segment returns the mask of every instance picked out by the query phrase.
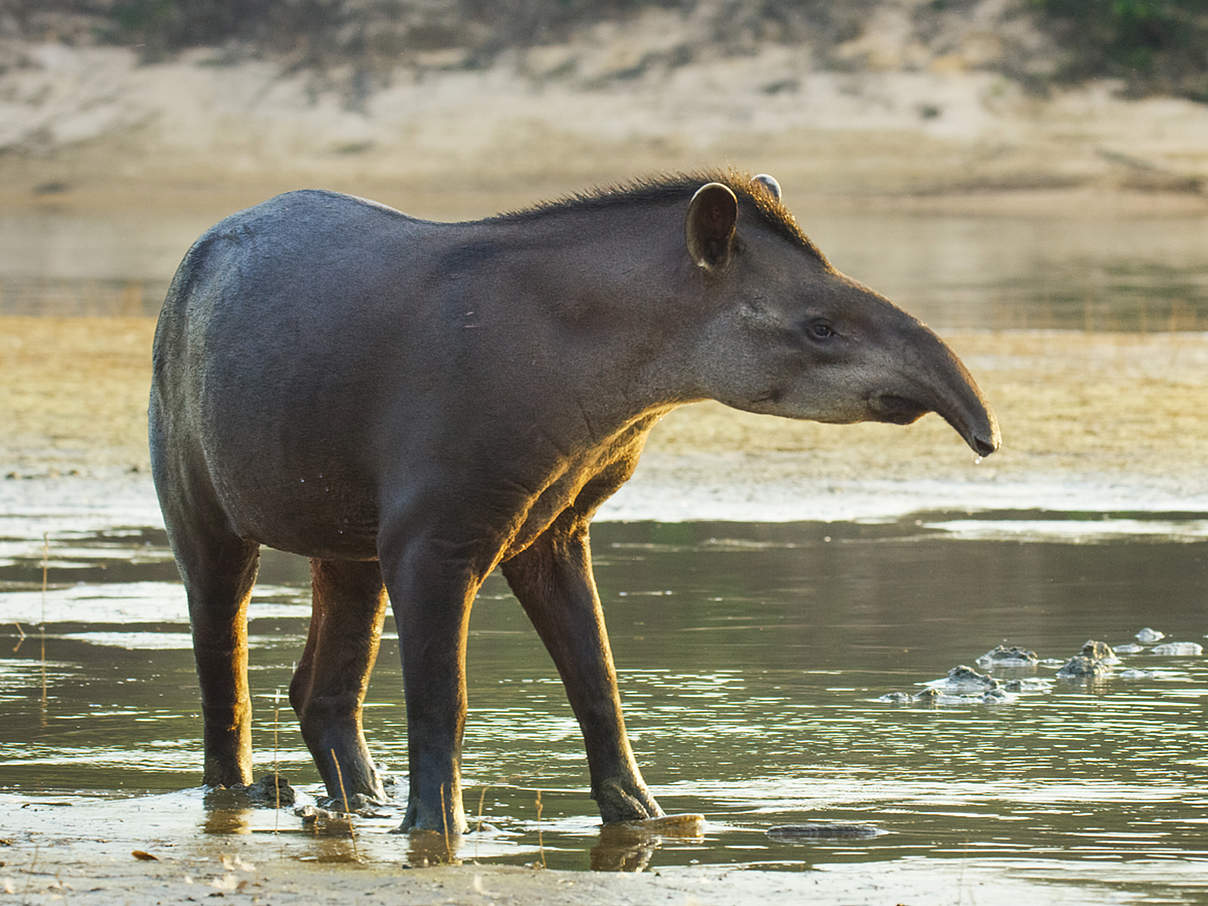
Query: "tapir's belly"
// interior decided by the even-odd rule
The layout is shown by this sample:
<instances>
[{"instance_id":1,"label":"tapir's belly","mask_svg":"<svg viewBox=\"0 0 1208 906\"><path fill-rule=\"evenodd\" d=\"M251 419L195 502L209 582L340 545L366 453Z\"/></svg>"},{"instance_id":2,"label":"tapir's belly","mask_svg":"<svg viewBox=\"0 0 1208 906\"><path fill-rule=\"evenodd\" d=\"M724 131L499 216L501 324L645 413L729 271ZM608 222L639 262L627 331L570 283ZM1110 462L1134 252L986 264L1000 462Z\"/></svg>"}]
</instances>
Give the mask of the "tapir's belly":
<instances>
[{"instance_id":1,"label":"tapir's belly","mask_svg":"<svg viewBox=\"0 0 1208 906\"><path fill-rule=\"evenodd\" d=\"M500 463L496 471L475 467L473 483L447 465L397 463L379 474L354 462L331 460L331 450L319 444L320 455L288 445L289 457L266 452L235 465L219 453L209 470L233 532L246 539L307 557L362 560L377 559L380 527L418 500L447 499L448 488L459 488L457 496L467 506L456 512L437 506L424 510L419 521L406 519L417 531L430 526L446 536L462 533L495 548L487 554L497 563L525 549L571 507L584 519L630 475L640 438L633 445L612 443L603 448L589 450L552 468L523 472Z\"/></svg>"},{"instance_id":2,"label":"tapir's belly","mask_svg":"<svg viewBox=\"0 0 1208 906\"><path fill-rule=\"evenodd\" d=\"M239 536L285 551L315 558L368 560L377 558L379 511L374 485L363 477L334 471L321 469L271 471L261 468L235 475L217 469L215 476L216 489L232 528Z\"/></svg>"}]
</instances>

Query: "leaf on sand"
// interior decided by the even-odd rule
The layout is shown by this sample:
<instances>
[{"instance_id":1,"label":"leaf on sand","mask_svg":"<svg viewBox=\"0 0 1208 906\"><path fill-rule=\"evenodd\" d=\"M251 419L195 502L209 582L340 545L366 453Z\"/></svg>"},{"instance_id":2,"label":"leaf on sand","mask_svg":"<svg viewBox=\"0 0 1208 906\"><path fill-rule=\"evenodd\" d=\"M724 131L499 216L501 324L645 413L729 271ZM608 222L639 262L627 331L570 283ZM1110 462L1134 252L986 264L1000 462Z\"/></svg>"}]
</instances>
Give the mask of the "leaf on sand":
<instances>
[{"instance_id":1,"label":"leaf on sand","mask_svg":"<svg viewBox=\"0 0 1208 906\"><path fill-rule=\"evenodd\" d=\"M158 857L146 851L136 849L132 851L131 855L136 859L143 861L159 861Z\"/></svg>"}]
</instances>

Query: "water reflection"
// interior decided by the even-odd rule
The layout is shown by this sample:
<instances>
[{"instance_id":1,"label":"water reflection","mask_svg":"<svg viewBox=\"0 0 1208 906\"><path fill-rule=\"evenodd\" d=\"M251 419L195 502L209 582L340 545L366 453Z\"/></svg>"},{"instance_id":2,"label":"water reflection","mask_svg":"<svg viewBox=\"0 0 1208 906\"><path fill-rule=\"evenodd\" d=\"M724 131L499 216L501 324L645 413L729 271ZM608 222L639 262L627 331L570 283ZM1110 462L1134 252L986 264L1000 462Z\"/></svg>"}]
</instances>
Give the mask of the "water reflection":
<instances>
[{"instance_id":1,"label":"water reflection","mask_svg":"<svg viewBox=\"0 0 1208 906\"><path fill-rule=\"evenodd\" d=\"M1208 630L1202 605L1208 562L1204 513L1081 517L1077 514L989 513L973 516L936 513L883 524L604 524L594 530L597 567L635 748L657 796L669 813L702 813L708 820L695 835L599 828L577 727L552 665L500 579L491 578L470 624L470 705L465 754L466 810L476 830L447 850L443 838L409 837L411 865L458 858L621 870L705 863L781 868L946 859L1012 860L1073 883L1078 859L1183 865L1208 858L1202 827L1208 776L1203 746L1208 667L1202 655L1164 656L1157 644L1201 641ZM17 641L14 620L30 631L40 623L40 551L9 538L0 570L0 767L0 792L40 796L56 792L138 796L193 788L201 762L197 695L182 594L168 573L159 532L65 536L46 596L46 704L42 705L39 647ZM275 708L305 638L309 579L303 561L270 553L251 613L257 775L276 765L312 797L320 791L289 708ZM1090 638L1129 643L1142 625L1161 629L1166 637L1124 655L1115 671L1094 682L1055 682L1051 664L999 673L1035 681L1003 704L969 700L918 708L879 700L891 690L917 691L1001 642L1021 645L1061 664ZM306 844L305 859L391 858L403 844L390 834L403 817L398 803L358 822L356 839L309 837L293 814L253 808L206 808L190 793L183 814L209 835L252 834L276 830ZM396 639L389 625L364 722L372 750L386 771L406 771L406 742ZM873 825L888 833L874 838L772 839L769 828L822 821ZM1157 870L1118 881L1178 898L1184 895ZM114 554L118 542L144 553L125 562Z\"/></svg>"}]
</instances>

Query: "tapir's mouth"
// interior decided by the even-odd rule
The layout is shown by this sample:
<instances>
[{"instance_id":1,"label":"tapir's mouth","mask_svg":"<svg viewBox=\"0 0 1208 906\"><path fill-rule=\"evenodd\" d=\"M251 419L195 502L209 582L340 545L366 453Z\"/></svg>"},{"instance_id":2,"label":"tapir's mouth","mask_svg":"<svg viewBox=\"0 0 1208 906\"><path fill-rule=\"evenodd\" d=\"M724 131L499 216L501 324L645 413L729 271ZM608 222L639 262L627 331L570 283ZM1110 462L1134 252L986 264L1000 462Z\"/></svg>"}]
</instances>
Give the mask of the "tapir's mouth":
<instances>
[{"instance_id":1,"label":"tapir's mouth","mask_svg":"<svg viewBox=\"0 0 1208 906\"><path fill-rule=\"evenodd\" d=\"M900 425L911 424L925 414L931 411L931 407L916 402L907 398L892 394L882 394L869 397L869 404L875 420Z\"/></svg>"}]
</instances>

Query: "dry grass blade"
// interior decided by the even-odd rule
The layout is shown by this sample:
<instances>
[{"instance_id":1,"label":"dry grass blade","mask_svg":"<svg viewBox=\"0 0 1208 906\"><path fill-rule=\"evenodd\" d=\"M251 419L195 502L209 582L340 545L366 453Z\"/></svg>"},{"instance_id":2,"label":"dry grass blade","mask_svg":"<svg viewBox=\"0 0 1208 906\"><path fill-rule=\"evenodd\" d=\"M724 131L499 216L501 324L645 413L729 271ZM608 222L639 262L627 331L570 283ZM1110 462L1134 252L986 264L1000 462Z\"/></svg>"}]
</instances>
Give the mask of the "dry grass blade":
<instances>
[{"instance_id":1,"label":"dry grass blade","mask_svg":"<svg viewBox=\"0 0 1208 906\"><path fill-rule=\"evenodd\" d=\"M355 831L351 817L351 812L342 776L342 770L334 749L329 749L336 771L345 813L349 816L348 820L349 832L353 847L354 857L360 860Z\"/></svg>"},{"instance_id":2,"label":"dry grass blade","mask_svg":"<svg viewBox=\"0 0 1208 906\"><path fill-rule=\"evenodd\" d=\"M41 702L44 709L47 703L46 654L45 641L45 629L46 597L48 581L48 561L49 555L48 534L44 531L43 542L41 600L40 640L41 646Z\"/></svg>"}]
</instances>

